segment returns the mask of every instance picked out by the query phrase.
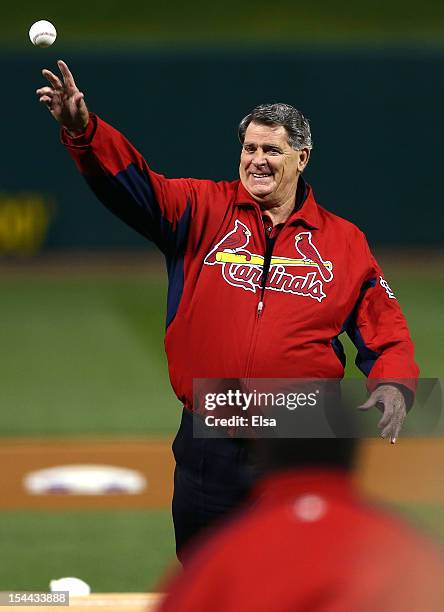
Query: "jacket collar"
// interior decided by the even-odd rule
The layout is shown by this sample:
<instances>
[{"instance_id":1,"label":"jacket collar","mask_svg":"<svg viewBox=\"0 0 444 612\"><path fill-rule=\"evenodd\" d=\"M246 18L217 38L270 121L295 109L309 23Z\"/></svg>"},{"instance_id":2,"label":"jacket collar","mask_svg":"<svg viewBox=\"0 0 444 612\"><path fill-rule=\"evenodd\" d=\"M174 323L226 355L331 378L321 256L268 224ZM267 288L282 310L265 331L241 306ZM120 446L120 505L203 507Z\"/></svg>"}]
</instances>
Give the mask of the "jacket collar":
<instances>
[{"instance_id":1,"label":"jacket collar","mask_svg":"<svg viewBox=\"0 0 444 612\"><path fill-rule=\"evenodd\" d=\"M296 200L299 200L299 194L301 194L302 203L299 208L292 212L287 222L289 224L293 224L302 223L310 229L319 229L320 223L319 209L314 197L311 186L300 176L298 182L298 191ZM252 206L259 208L258 204L248 192L245 188L239 179L237 189L234 205L239 206Z\"/></svg>"}]
</instances>

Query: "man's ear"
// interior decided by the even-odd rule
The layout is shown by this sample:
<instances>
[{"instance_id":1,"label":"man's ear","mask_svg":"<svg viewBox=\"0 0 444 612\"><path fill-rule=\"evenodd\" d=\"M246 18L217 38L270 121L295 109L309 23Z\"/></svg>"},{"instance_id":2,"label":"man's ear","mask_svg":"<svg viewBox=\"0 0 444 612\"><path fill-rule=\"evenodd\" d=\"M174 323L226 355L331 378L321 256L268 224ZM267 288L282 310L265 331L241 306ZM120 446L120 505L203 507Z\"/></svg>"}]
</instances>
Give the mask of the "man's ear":
<instances>
[{"instance_id":1,"label":"man's ear","mask_svg":"<svg viewBox=\"0 0 444 612\"><path fill-rule=\"evenodd\" d=\"M310 149L306 148L303 149L299 151L298 171L301 172L304 170L308 163L310 156Z\"/></svg>"}]
</instances>

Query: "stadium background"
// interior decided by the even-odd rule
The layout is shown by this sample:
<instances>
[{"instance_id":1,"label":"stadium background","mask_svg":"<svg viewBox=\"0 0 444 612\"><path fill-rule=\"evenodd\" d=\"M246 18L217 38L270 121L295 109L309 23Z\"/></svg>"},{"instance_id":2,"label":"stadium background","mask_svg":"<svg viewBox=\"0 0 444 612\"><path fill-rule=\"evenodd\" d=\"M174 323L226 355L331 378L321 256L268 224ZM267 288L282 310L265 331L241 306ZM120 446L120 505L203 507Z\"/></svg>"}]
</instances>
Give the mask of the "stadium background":
<instances>
[{"instance_id":1,"label":"stadium background","mask_svg":"<svg viewBox=\"0 0 444 612\"><path fill-rule=\"evenodd\" d=\"M29 2L4 7L0 64L5 88L1 98L2 146L0 154L0 321L1 337L0 391L1 477L0 544L5 562L0 566L0 589L46 589L50 579L68 574L83 577L97 591L139 591L151 588L174 552L170 511L166 504L155 507L91 506L39 507L11 501L7 475L13 471L13 458L62 439L61 445L103 442L145 443L147 436L166 446L177 426L180 408L169 387L163 347L164 310L166 283L162 262L151 246L100 208L58 142L57 127L45 109L39 107L33 91L41 85L40 68L53 66L60 56L72 69L91 109L123 131L144 154L154 169L167 175L235 179L237 171L236 123L253 105L268 100L293 102L311 118L315 147L307 175L321 204L358 224L365 231L408 318L423 376L440 377L443 370L443 265L442 148L444 93L444 5L425 0L419 13L415 2L317 2L315 8L286 1L241 5L230 0L218 5L201 1L184 4L174 0L162 5L138 2L79 3L74 7L46 0L37 8ZM444 536L443 453L437 453L428 473L429 444L413 447L404 444L403 469L392 476L409 494L388 500L439 538ZM60 36L52 49L33 49L26 35L31 22L44 17L55 23ZM422 465L424 482L433 479L437 495L413 493L409 465ZM348 342L348 376L356 375Z\"/></svg>"}]
</instances>

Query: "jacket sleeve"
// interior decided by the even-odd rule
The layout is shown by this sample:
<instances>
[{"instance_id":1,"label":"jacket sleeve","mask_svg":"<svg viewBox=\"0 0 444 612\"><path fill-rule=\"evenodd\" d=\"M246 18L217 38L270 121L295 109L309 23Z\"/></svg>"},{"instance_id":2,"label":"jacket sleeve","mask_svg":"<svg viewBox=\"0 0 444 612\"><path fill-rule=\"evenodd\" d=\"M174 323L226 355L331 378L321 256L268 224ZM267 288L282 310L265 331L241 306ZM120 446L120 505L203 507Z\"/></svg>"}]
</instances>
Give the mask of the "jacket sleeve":
<instances>
[{"instance_id":1,"label":"jacket sleeve","mask_svg":"<svg viewBox=\"0 0 444 612\"><path fill-rule=\"evenodd\" d=\"M195 179L169 179L152 171L142 156L121 133L92 113L85 133L75 137L70 136L66 130L62 128L61 139L87 182L101 202L113 213L138 232L156 244L164 254L171 254L182 246L187 233L192 207L196 204Z\"/></svg>"},{"instance_id":2,"label":"jacket sleeve","mask_svg":"<svg viewBox=\"0 0 444 612\"><path fill-rule=\"evenodd\" d=\"M364 235L360 234L362 238L361 249L366 271L360 294L354 309L346 324L346 330L358 351L355 363L368 378L367 386L371 392L379 385L389 383L400 385L406 397L408 405L412 403L419 373L419 369L414 359L414 346L410 336L406 321L395 295L386 281L378 264L371 253Z\"/></svg>"}]
</instances>

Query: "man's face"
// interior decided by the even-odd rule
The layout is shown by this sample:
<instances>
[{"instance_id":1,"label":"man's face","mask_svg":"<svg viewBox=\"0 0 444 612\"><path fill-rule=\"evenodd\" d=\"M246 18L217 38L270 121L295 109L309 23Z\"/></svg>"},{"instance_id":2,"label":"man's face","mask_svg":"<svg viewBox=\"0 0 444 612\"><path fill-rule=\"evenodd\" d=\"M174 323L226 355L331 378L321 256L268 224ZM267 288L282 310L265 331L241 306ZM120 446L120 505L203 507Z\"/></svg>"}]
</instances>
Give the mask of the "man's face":
<instances>
[{"instance_id":1,"label":"man's face","mask_svg":"<svg viewBox=\"0 0 444 612\"><path fill-rule=\"evenodd\" d=\"M241 154L239 170L241 182L253 198L260 202L278 205L287 201L296 191L297 177L307 164L309 156L309 149L304 149L298 152L289 145L287 130L282 126L272 126L251 122L247 128Z\"/></svg>"}]
</instances>

